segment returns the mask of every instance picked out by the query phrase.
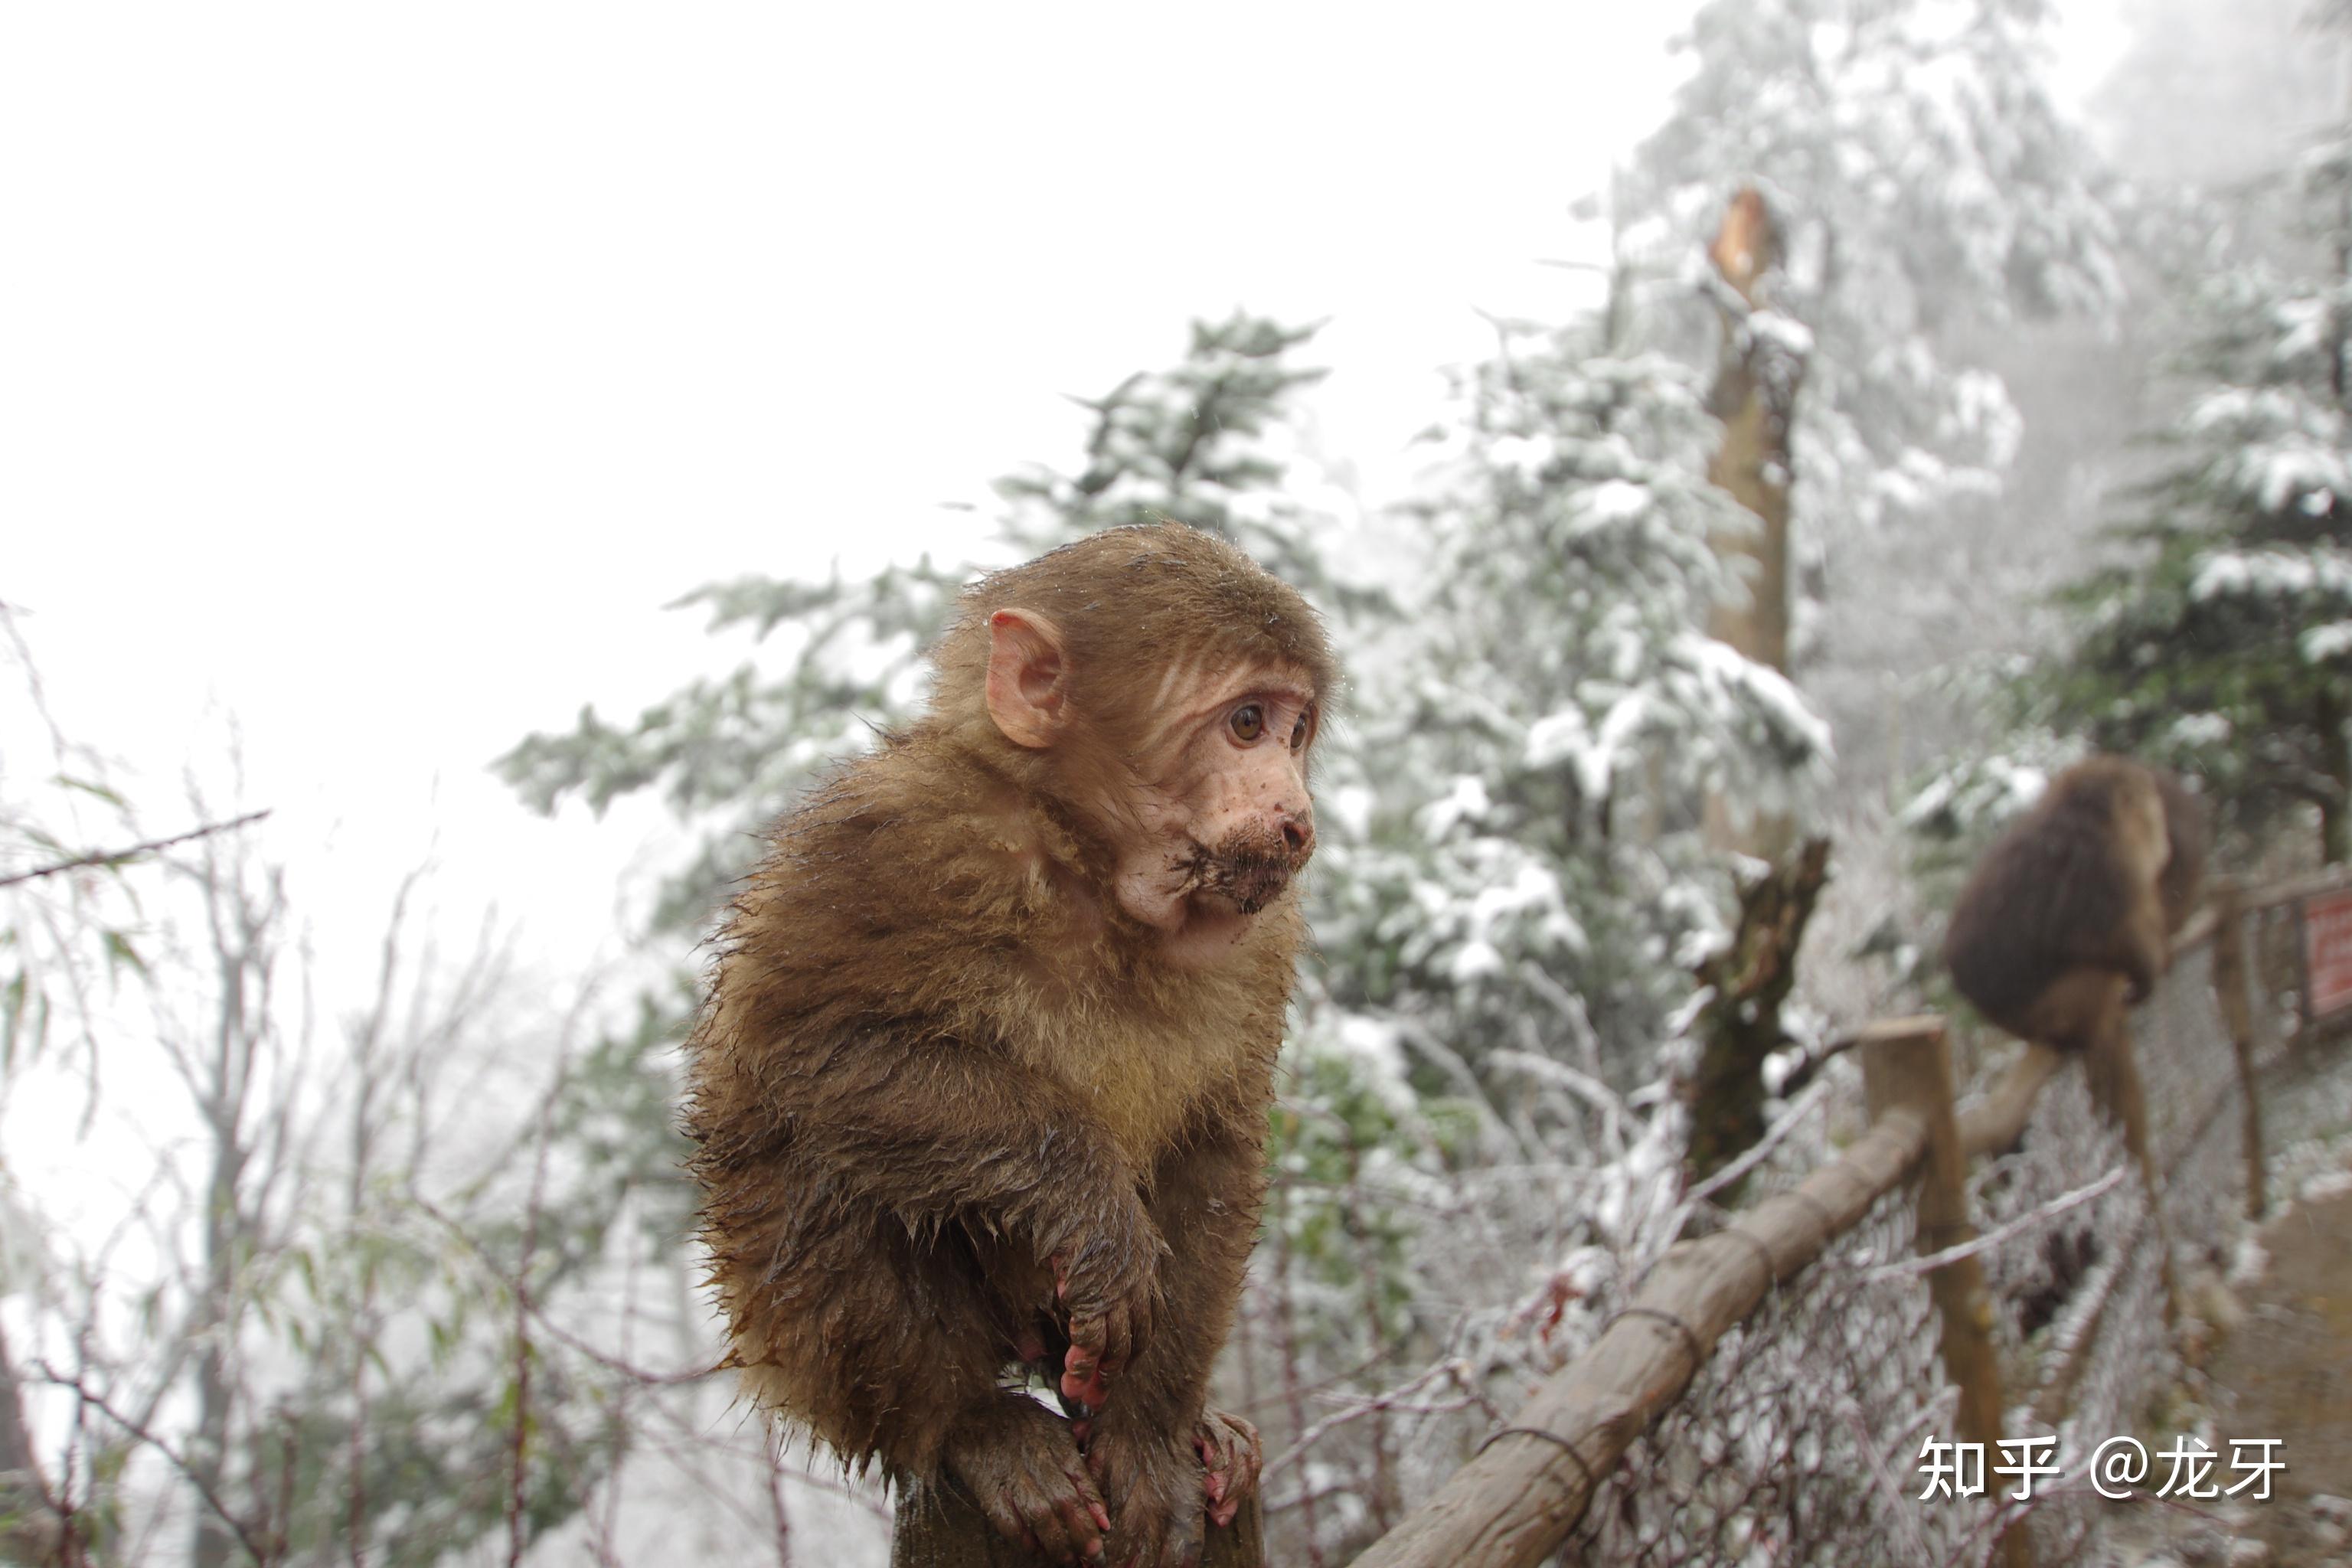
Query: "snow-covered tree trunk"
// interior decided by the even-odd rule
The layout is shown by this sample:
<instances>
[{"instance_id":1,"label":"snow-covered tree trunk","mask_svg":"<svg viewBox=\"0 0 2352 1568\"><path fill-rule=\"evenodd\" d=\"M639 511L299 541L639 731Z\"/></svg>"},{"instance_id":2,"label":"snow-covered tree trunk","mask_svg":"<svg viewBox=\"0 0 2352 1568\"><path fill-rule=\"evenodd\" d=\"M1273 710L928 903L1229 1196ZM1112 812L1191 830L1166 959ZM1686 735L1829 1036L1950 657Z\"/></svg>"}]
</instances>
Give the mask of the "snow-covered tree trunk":
<instances>
[{"instance_id":1,"label":"snow-covered tree trunk","mask_svg":"<svg viewBox=\"0 0 2352 1568\"><path fill-rule=\"evenodd\" d=\"M1708 255L1722 283L1723 339L1709 408L1724 426L1721 442L1709 464L1708 479L1738 502L1755 526L1717 531L1710 542L1745 589L1744 596L1717 600L1709 614L1709 633L1747 658L1786 675L1789 669L1790 424L1805 361L1801 334L1787 332L1768 306L1769 280L1779 262L1772 217L1760 193L1749 185L1732 197ZM1759 811L1711 791L1706 805L1707 837L1714 846L1769 858L1777 857L1790 843L1793 826L1785 816Z\"/></svg>"}]
</instances>

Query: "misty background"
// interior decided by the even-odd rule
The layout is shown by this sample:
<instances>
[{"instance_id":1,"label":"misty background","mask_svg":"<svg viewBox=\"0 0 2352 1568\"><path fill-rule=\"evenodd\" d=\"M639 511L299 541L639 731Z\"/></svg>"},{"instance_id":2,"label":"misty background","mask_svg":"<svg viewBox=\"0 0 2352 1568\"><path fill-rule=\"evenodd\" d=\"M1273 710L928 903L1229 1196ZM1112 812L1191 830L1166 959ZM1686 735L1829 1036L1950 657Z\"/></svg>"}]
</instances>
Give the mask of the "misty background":
<instances>
[{"instance_id":1,"label":"misty background","mask_svg":"<svg viewBox=\"0 0 2352 1568\"><path fill-rule=\"evenodd\" d=\"M887 1530L876 1489L770 1439L711 1367L667 1098L709 900L811 770L908 710L913 653L965 571L1147 511L1222 528L1323 604L1356 674L1293 1058L1276 1205L1232 1376L1264 1395L1273 1529L1306 1561L1343 1563L1455 1463L1495 1390L1575 1346L1512 1336L1553 1282L1654 1240L1640 1200L1678 1159L1661 1096L1692 964L1731 915L1727 863L1700 835L1705 798L1751 798L1833 837L1839 870L1806 958L1796 1031L1813 1038L1944 998L1927 963L1953 858L2069 747L2067 665L2098 607L2059 595L2145 548L2116 536L2168 460L2152 442L2201 396L2202 282L2338 263L2295 181L2347 117L2341 21L2291 0L1717 0L1650 8L1468 5L1436 19L1320 7L605 10L533 6L21 8L0 22L0 878L268 813L139 858L0 884L0 1479L1 1557L100 1563L674 1561L880 1563ZM1811 351L1795 439L1793 629L1785 688L1705 662L1686 635L1731 588L1704 551L1726 504L1705 482L1719 322L1703 282L1723 204L1752 180L1790 219L1789 317ZM2233 841L2250 867L2316 860L2331 816L2231 773ZM1458 1362L1454 1403L1326 1430L1319 1415ZM1491 1048L1589 1075L1571 1109L1528 1092ZM1456 1100L1466 1073L1511 1123L1507 1162ZM1199 426L1230 467L1170 469L1161 434Z\"/></svg>"}]
</instances>

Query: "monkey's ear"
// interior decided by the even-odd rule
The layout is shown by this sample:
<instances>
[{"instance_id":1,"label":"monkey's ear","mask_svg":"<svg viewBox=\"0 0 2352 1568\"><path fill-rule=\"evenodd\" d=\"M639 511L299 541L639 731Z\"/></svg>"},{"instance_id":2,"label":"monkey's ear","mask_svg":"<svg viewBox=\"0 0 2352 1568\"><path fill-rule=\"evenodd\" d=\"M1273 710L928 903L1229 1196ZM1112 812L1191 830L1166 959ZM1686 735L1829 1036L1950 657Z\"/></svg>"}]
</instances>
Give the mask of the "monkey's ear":
<instances>
[{"instance_id":1,"label":"monkey's ear","mask_svg":"<svg viewBox=\"0 0 2352 1568\"><path fill-rule=\"evenodd\" d=\"M1033 612L1007 608L994 611L990 617L991 647L984 698L990 715L1001 731L1015 744L1033 750L1053 746L1069 720L1067 666L1060 636L1050 621Z\"/></svg>"}]
</instances>

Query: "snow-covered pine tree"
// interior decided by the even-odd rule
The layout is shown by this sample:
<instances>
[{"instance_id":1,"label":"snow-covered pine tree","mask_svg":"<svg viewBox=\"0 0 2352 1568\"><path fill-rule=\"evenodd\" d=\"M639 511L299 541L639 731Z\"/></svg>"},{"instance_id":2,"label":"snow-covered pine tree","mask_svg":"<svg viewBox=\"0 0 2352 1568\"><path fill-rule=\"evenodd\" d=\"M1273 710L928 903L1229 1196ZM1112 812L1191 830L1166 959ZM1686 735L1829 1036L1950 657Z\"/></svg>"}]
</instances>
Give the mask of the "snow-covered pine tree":
<instances>
[{"instance_id":1,"label":"snow-covered pine tree","mask_svg":"<svg viewBox=\"0 0 2352 1568\"><path fill-rule=\"evenodd\" d=\"M1634 256L1686 285L1640 314L1638 338L1696 364L1713 360L1718 329L1704 249L1728 200L1745 185L1759 191L1782 244L1773 310L1809 330L1810 352L1792 438L1793 678L1835 725L1849 783L1903 762L1905 725L1966 718L1919 680L1943 660L1980 649L1998 603L1962 616L1949 607L1953 582L2007 580L2039 520L2006 515L1995 505L2022 432L2006 385L1974 348L2016 321L2056 311L2109 311L2122 296L2108 179L2044 87L2046 0L1706 0L1679 45L1693 67L1666 121L1635 153L1615 204Z\"/></svg>"},{"instance_id":2,"label":"snow-covered pine tree","mask_svg":"<svg viewBox=\"0 0 2352 1568\"><path fill-rule=\"evenodd\" d=\"M1707 539L1746 517L1703 477L1713 433L1692 371L1660 354L1628 353L1609 336L1621 312L1604 310L1557 331L1506 324L1496 355L1462 376L1460 419L1441 434L1443 458L1420 513L1431 554L1409 685L1360 721L1381 782L1367 838L1342 850L1320 936L1343 1002L1391 1010L1474 1065L1501 1064L1531 1053L1622 1084L1646 1078L1670 1008L1687 992L1688 940L1717 932L1723 885L1696 832L1698 798L1714 789L1771 810L1823 776L1828 735L1783 679L1704 635L1706 607L1727 584Z\"/></svg>"},{"instance_id":3,"label":"snow-covered pine tree","mask_svg":"<svg viewBox=\"0 0 2352 1568\"><path fill-rule=\"evenodd\" d=\"M2141 493L2146 513L2126 533L2136 546L2125 560L2077 584L2067 596L2084 616L2081 637L2051 673L2053 725L2200 776L2230 824L2258 840L2300 820L2315 824L2318 854L2331 863L2352 858L2352 124L2343 125L2307 152L2292 179L2280 182L2303 241L2284 266L2273 255L2235 259L2197 288L2198 338L2182 363L2195 391L2162 439L2171 460Z\"/></svg>"},{"instance_id":4,"label":"snow-covered pine tree","mask_svg":"<svg viewBox=\"0 0 2352 1568\"><path fill-rule=\"evenodd\" d=\"M1623 188L1638 204L1625 213L1636 246L1655 262L1696 277L1703 245L1730 194L1748 183L1764 193L1788 252L1780 307L1811 328L1815 345L1797 444L1807 515L1824 527L1927 513L1953 498L1997 486L2015 432L2000 384L1950 360L1947 328L2055 310L2108 308L2119 295L2112 217L2088 147L2056 110L2042 81L2049 5L2036 0L1708 0L1681 44L1696 65L1665 123L1640 148ZM1714 323L1696 310L1683 330L1703 338Z\"/></svg>"}]
</instances>

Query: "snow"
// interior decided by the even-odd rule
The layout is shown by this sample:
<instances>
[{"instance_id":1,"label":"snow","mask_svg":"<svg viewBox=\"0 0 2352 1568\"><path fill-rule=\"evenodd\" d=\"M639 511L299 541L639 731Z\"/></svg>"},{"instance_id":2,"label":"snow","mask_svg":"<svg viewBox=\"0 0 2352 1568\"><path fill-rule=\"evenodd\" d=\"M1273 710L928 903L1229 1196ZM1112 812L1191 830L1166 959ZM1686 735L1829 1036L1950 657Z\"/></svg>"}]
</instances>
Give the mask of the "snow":
<instances>
[{"instance_id":1,"label":"snow","mask_svg":"<svg viewBox=\"0 0 2352 1568\"><path fill-rule=\"evenodd\" d=\"M1581 789L1591 795L1593 779L1607 779L1612 763L1610 750L1597 741L1582 710L1570 705L1548 714L1528 727L1523 752L1523 762L1529 769L1547 770L1566 763L1572 765Z\"/></svg>"},{"instance_id":2,"label":"snow","mask_svg":"<svg viewBox=\"0 0 2352 1568\"><path fill-rule=\"evenodd\" d=\"M1810 356L1814 347L1814 333L1806 324L1793 316L1775 310L1764 310L1752 312L1744 323L1749 339L1759 347L1773 353L1801 361Z\"/></svg>"},{"instance_id":3,"label":"snow","mask_svg":"<svg viewBox=\"0 0 2352 1568\"><path fill-rule=\"evenodd\" d=\"M2298 1195L2304 1202L2316 1202L2352 1193L2352 1171L2338 1170L2315 1174L2303 1184Z\"/></svg>"},{"instance_id":4,"label":"snow","mask_svg":"<svg viewBox=\"0 0 2352 1568\"><path fill-rule=\"evenodd\" d=\"M1457 984L1466 984L1504 973L1507 967L1502 954L1493 944L1483 940L1475 940L1457 950L1448 966L1449 976Z\"/></svg>"},{"instance_id":5,"label":"snow","mask_svg":"<svg viewBox=\"0 0 2352 1568\"><path fill-rule=\"evenodd\" d=\"M1415 821L1424 836L1433 840L1443 838L1462 822L1475 822L1489 814L1493 806L1484 780L1475 774L1456 774L1447 795L1422 807Z\"/></svg>"},{"instance_id":6,"label":"snow","mask_svg":"<svg viewBox=\"0 0 2352 1568\"><path fill-rule=\"evenodd\" d=\"M1963 765L1937 775L1922 787L1896 816L1897 826L1915 833L1947 817L1958 832L1979 821L2002 822L2033 805L2046 790L2049 774L2043 767L2008 756L1993 755L1973 765Z\"/></svg>"},{"instance_id":7,"label":"snow","mask_svg":"<svg viewBox=\"0 0 2352 1568\"><path fill-rule=\"evenodd\" d=\"M1340 829L1345 837L1360 841L1369 834L1377 797L1373 790L1360 784L1350 783L1339 785L1324 793L1318 805L1318 811Z\"/></svg>"},{"instance_id":8,"label":"snow","mask_svg":"<svg viewBox=\"0 0 2352 1568\"><path fill-rule=\"evenodd\" d=\"M1654 506L1654 496L1646 487L1622 479L1610 479L1593 487L1583 495L1584 510L1595 520L1615 521L1638 517Z\"/></svg>"},{"instance_id":9,"label":"snow","mask_svg":"<svg viewBox=\"0 0 2352 1568\"><path fill-rule=\"evenodd\" d=\"M1499 437L1489 443L1486 450L1487 459L1496 466L1511 471L1531 484L1540 480L1546 471L1559 458L1557 445L1550 436L1541 433L1531 436L1510 435Z\"/></svg>"},{"instance_id":10,"label":"snow","mask_svg":"<svg viewBox=\"0 0 2352 1568\"><path fill-rule=\"evenodd\" d=\"M2302 635L2298 646L2302 658L2307 662L2316 664L2342 657L2352 650L2352 620L2341 620L2310 628Z\"/></svg>"},{"instance_id":11,"label":"snow","mask_svg":"<svg viewBox=\"0 0 2352 1568\"><path fill-rule=\"evenodd\" d=\"M2280 550L2218 550L2199 559L2189 590L2191 600L2205 601L2228 596L2299 598L2321 594L2352 602L2352 558L2334 548L2324 547L2297 552Z\"/></svg>"},{"instance_id":12,"label":"snow","mask_svg":"<svg viewBox=\"0 0 2352 1568\"><path fill-rule=\"evenodd\" d=\"M1352 1013L1341 1015L1335 1028L1324 1036L1334 1053L1349 1064L1352 1079L1369 1087L1391 1112L1404 1115L1416 1108L1419 1100L1408 1079L1406 1063L1398 1026L1390 1020Z\"/></svg>"},{"instance_id":13,"label":"snow","mask_svg":"<svg viewBox=\"0 0 2352 1568\"><path fill-rule=\"evenodd\" d=\"M2170 746L2185 750L2206 748L2225 744L2234 732L2234 726L2225 715L2214 711L2182 715L2171 724L2167 732Z\"/></svg>"}]
</instances>

